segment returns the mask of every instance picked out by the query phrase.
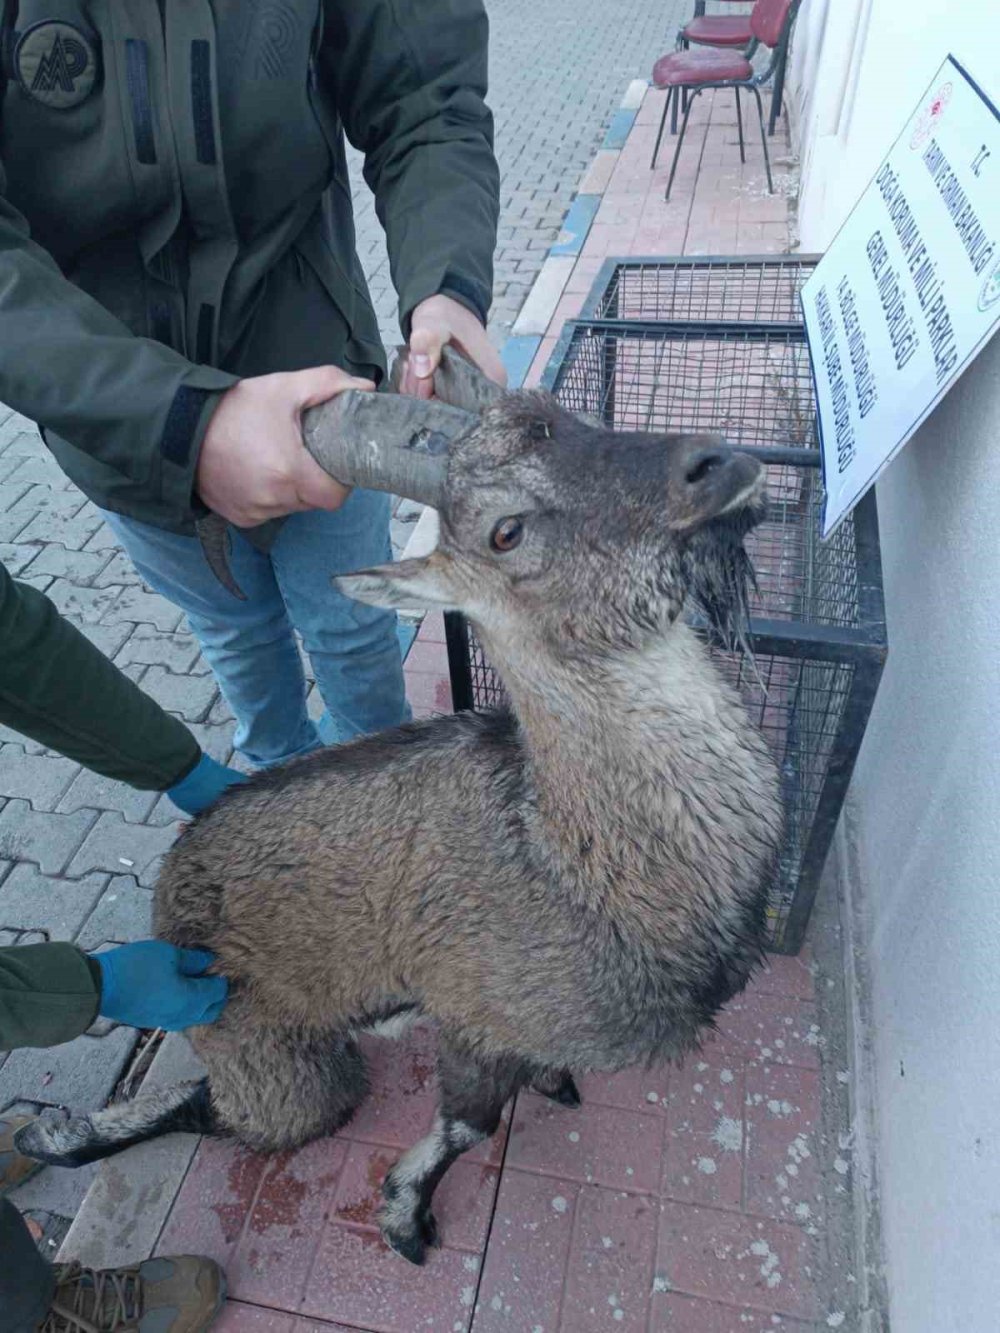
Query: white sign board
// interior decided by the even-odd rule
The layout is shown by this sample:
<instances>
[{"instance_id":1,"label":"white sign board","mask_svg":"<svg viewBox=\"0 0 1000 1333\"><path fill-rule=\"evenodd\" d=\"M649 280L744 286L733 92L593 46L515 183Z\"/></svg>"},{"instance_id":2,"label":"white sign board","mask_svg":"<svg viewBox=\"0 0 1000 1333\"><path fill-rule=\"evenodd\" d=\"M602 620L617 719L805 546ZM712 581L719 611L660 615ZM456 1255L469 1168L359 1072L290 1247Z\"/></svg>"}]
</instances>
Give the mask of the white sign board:
<instances>
[{"instance_id":1,"label":"white sign board","mask_svg":"<svg viewBox=\"0 0 1000 1333\"><path fill-rule=\"evenodd\" d=\"M1000 325L1000 114L961 66L949 56L864 193L802 290L802 300L816 388L826 494L822 536L830 536Z\"/></svg>"}]
</instances>

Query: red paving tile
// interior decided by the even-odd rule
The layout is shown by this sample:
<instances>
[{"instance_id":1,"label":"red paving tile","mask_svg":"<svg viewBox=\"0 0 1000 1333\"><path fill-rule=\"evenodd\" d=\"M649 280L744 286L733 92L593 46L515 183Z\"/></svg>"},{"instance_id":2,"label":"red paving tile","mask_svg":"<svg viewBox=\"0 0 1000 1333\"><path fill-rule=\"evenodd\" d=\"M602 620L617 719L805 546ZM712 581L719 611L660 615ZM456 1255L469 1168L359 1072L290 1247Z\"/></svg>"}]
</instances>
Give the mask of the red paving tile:
<instances>
[{"instance_id":1,"label":"red paving tile","mask_svg":"<svg viewBox=\"0 0 1000 1333\"><path fill-rule=\"evenodd\" d=\"M212 1326L213 1333L292 1333L296 1320L294 1315L240 1303L230 1300Z\"/></svg>"},{"instance_id":2,"label":"red paving tile","mask_svg":"<svg viewBox=\"0 0 1000 1333\"><path fill-rule=\"evenodd\" d=\"M228 1140L205 1138L200 1144L157 1246L157 1254L194 1253L210 1257L226 1267L240 1237L255 1200L257 1190L268 1164L267 1156L252 1153Z\"/></svg>"},{"instance_id":3,"label":"red paving tile","mask_svg":"<svg viewBox=\"0 0 1000 1333\"><path fill-rule=\"evenodd\" d=\"M672 1199L739 1210L743 1197L743 1154L745 1135L743 1117L744 1065L718 1054L704 1053L700 1056L690 1056L672 1078L669 1102L668 1131L662 1182L663 1195Z\"/></svg>"},{"instance_id":4,"label":"red paving tile","mask_svg":"<svg viewBox=\"0 0 1000 1333\"><path fill-rule=\"evenodd\" d=\"M479 1262L479 1257L445 1247L431 1252L425 1265L419 1268L403 1260L386 1247L375 1230L331 1223L324 1230L300 1308L302 1314L337 1321L378 1333L417 1333L417 1329L439 1331L466 1329L474 1300Z\"/></svg>"},{"instance_id":5,"label":"red paving tile","mask_svg":"<svg viewBox=\"0 0 1000 1333\"><path fill-rule=\"evenodd\" d=\"M408 675L412 673L430 673L447 676L448 662L445 643L425 639L421 636L414 642L406 659L405 672Z\"/></svg>"},{"instance_id":6,"label":"red paving tile","mask_svg":"<svg viewBox=\"0 0 1000 1333\"><path fill-rule=\"evenodd\" d=\"M534 1333L538 1328L547 1332L558 1328L564 1276L570 1251L579 1186L572 1181L538 1177L508 1168L503 1174L473 1322L473 1333Z\"/></svg>"},{"instance_id":7,"label":"red paving tile","mask_svg":"<svg viewBox=\"0 0 1000 1333\"><path fill-rule=\"evenodd\" d=\"M450 681L446 673L407 670L405 674L406 694L416 717L425 717L437 714L446 714L452 712Z\"/></svg>"},{"instance_id":8,"label":"red paving tile","mask_svg":"<svg viewBox=\"0 0 1000 1333\"><path fill-rule=\"evenodd\" d=\"M575 1222L566 1275L561 1328L574 1331L620 1329L627 1333L643 1333L648 1316L655 1256L659 1206L653 1199L592 1187L584 1187L577 1198Z\"/></svg>"},{"instance_id":9,"label":"red paving tile","mask_svg":"<svg viewBox=\"0 0 1000 1333\"><path fill-rule=\"evenodd\" d=\"M345 1141L325 1139L309 1145L293 1154L277 1154L269 1166L241 1239L227 1267L230 1293L239 1300L280 1309L296 1310L302 1294L334 1190L348 1153Z\"/></svg>"},{"instance_id":10,"label":"red paving tile","mask_svg":"<svg viewBox=\"0 0 1000 1333\"><path fill-rule=\"evenodd\" d=\"M794 996L775 994L764 990L754 982L744 992L729 1003L719 1020L719 1037L714 1045L729 1054L749 1059L796 1065L807 1069L818 1069L821 1037L814 1004Z\"/></svg>"},{"instance_id":11,"label":"red paving tile","mask_svg":"<svg viewBox=\"0 0 1000 1333\"><path fill-rule=\"evenodd\" d=\"M426 614L421 624L416 641L422 644L431 642L443 644L446 642L445 635L443 613L439 612Z\"/></svg>"},{"instance_id":12,"label":"red paving tile","mask_svg":"<svg viewBox=\"0 0 1000 1333\"><path fill-rule=\"evenodd\" d=\"M351 1328L346 1325L313 1319L297 1319L292 1333L369 1333L369 1331L355 1327Z\"/></svg>"},{"instance_id":13,"label":"red paving tile","mask_svg":"<svg viewBox=\"0 0 1000 1333\"><path fill-rule=\"evenodd\" d=\"M510 1166L585 1183L595 1183L623 1190L656 1193L657 1189L665 1126L664 1116L655 1114L638 1115L632 1112L586 1103L579 1110L569 1110L535 1095L521 1095L518 1100L513 1119L506 1160Z\"/></svg>"},{"instance_id":14,"label":"red paving tile","mask_svg":"<svg viewBox=\"0 0 1000 1333\"><path fill-rule=\"evenodd\" d=\"M822 1220L822 1194L817 1149L821 1110L820 1080L817 1072L785 1066L750 1064L747 1069L746 1094L747 1140L746 1165L746 1207L751 1212L811 1226Z\"/></svg>"},{"instance_id":15,"label":"red paving tile","mask_svg":"<svg viewBox=\"0 0 1000 1333\"><path fill-rule=\"evenodd\" d=\"M585 1105L595 1104L619 1108L649 1115L658 1110L665 1111L670 1080L670 1071L668 1067L663 1066L649 1070L642 1068L632 1068L613 1075L585 1075L576 1081Z\"/></svg>"},{"instance_id":16,"label":"red paving tile","mask_svg":"<svg viewBox=\"0 0 1000 1333\"><path fill-rule=\"evenodd\" d=\"M435 1194L433 1208L442 1242L451 1248L480 1252L485 1242L499 1174L496 1168L462 1159L450 1169ZM351 1144L330 1214L333 1220L360 1226L375 1227L381 1200L381 1185L386 1173L400 1155L396 1150L363 1144Z\"/></svg>"},{"instance_id":17,"label":"red paving tile","mask_svg":"<svg viewBox=\"0 0 1000 1333\"><path fill-rule=\"evenodd\" d=\"M817 1326L785 1317L703 1301L672 1293L654 1294L648 1333L783 1333L812 1333Z\"/></svg>"},{"instance_id":18,"label":"red paving tile","mask_svg":"<svg viewBox=\"0 0 1000 1333\"><path fill-rule=\"evenodd\" d=\"M757 989L774 993L793 995L801 999L811 1000L815 998L815 985L812 969L812 961L810 951L806 947L798 957L771 955L767 958L765 965L757 974L754 983Z\"/></svg>"},{"instance_id":19,"label":"red paving tile","mask_svg":"<svg viewBox=\"0 0 1000 1333\"><path fill-rule=\"evenodd\" d=\"M743 1216L735 1213L667 1201L663 1206L657 1260L657 1278L669 1289L728 1304L808 1319L819 1313L812 1282L810 1238L801 1227Z\"/></svg>"}]
</instances>

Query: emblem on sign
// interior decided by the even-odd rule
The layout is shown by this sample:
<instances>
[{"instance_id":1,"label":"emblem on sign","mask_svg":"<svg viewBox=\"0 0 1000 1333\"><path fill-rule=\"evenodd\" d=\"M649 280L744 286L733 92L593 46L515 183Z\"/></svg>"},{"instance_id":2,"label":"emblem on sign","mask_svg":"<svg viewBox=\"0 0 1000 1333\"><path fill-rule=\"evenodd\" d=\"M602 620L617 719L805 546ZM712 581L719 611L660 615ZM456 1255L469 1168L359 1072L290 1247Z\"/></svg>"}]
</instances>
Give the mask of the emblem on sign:
<instances>
[{"instance_id":1,"label":"emblem on sign","mask_svg":"<svg viewBox=\"0 0 1000 1333\"><path fill-rule=\"evenodd\" d=\"M55 109L69 109L84 101L92 91L97 77L98 61L95 45L74 25L60 21L45 21L32 26L21 37L14 52L14 68L22 88L31 98Z\"/></svg>"},{"instance_id":2,"label":"emblem on sign","mask_svg":"<svg viewBox=\"0 0 1000 1333\"><path fill-rule=\"evenodd\" d=\"M910 139L910 148L915 151L927 141L935 130L938 122L944 113L952 97L953 87L949 81L940 86L923 111Z\"/></svg>"},{"instance_id":3,"label":"emblem on sign","mask_svg":"<svg viewBox=\"0 0 1000 1333\"><path fill-rule=\"evenodd\" d=\"M1000 300L1000 263L997 263L982 284L977 304L980 311L984 313Z\"/></svg>"}]
</instances>

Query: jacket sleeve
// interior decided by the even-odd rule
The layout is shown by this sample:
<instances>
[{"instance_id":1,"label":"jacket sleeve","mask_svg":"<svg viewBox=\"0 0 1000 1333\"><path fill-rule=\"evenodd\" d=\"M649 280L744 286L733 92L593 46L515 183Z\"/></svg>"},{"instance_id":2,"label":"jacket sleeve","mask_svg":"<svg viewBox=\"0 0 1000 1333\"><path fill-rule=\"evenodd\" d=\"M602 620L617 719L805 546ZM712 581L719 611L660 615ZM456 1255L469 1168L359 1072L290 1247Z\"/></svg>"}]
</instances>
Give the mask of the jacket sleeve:
<instances>
[{"instance_id":1,"label":"jacket sleeve","mask_svg":"<svg viewBox=\"0 0 1000 1333\"><path fill-rule=\"evenodd\" d=\"M322 62L325 84L335 87L338 110L351 143L365 153L365 177L374 194L377 214L386 232L392 277L400 299L401 327L408 337L410 313L421 300L443 292L455 297L486 321L492 299L493 263L499 208L499 173L493 150L493 120L487 105L488 21L482 0L352 0L351 4L327 3Z\"/></svg>"},{"instance_id":2,"label":"jacket sleeve","mask_svg":"<svg viewBox=\"0 0 1000 1333\"><path fill-rule=\"evenodd\" d=\"M0 722L102 774L141 789L164 791L191 771L202 757L198 742L186 726L159 706L80 632L38 588L13 580L0 562Z\"/></svg>"},{"instance_id":3,"label":"jacket sleeve","mask_svg":"<svg viewBox=\"0 0 1000 1333\"><path fill-rule=\"evenodd\" d=\"M74 945L65 943L0 947L0 1050L11 1050L20 1047L47 1047L69 1041L82 1034L96 1018L100 997L100 970L98 965Z\"/></svg>"},{"instance_id":4,"label":"jacket sleeve","mask_svg":"<svg viewBox=\"0 0 1000 1333\"><path fill-rule=\"evenodd\" d=\"M135 334L91 297L66 279L49 253L32 241L25 218L5 199L6 178L0 163L0 400L160 497L189 508L200 443L219 394L236 382L236 377L208 367L194 365L169 347Z\"/></svg>"}]
</instances>

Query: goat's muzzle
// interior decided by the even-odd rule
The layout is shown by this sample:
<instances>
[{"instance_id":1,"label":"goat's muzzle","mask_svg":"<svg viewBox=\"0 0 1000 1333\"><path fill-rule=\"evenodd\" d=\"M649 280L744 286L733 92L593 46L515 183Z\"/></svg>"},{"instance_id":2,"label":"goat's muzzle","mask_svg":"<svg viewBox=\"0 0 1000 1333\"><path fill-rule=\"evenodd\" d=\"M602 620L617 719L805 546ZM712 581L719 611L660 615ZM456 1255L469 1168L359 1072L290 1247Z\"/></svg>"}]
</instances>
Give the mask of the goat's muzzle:
<instances>
[{"instance_id":1,"label":"goat's muzzle","mask_svg":"<svg viewBox=\"0 0 1000 1333\"><path fill-rule=\"evenodd\" d=\"M756 502L763 495L764 471L760 462L747 454L732 449L721 440L703 436L681 437L674 448L670 461L668 485L669 523L673 530L683 532Z\"/></svg>"}]
</instances>

